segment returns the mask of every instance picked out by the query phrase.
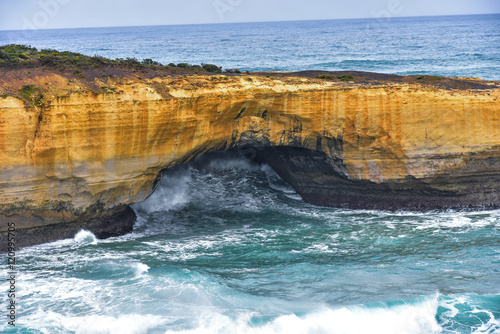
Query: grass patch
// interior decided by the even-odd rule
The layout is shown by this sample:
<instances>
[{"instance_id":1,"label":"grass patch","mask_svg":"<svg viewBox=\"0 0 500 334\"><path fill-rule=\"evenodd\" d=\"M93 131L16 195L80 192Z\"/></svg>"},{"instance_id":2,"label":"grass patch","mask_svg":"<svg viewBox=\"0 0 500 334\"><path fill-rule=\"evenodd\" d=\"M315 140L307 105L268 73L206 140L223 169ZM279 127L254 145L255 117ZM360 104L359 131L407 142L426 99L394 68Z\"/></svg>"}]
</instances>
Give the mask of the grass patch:
<instances>
[{"instance_id":1,"label":"grass patch","mask_svg":"<svg viewBox=\"0 0 500 334\"><path fill-rule=\"evenodd\" d=\"M344 82L351 81L355 80L354 79L353 76L349 75L346 75L334 76L326 74L324 74L316 76L316 78L323 79L327 79L332 80L337 79Z\"/></svg>"},{"instance_id":2,"label":"grass patch","mask_svg":"<svg viewBox=\"0 0 500 334\"><path fill-rule=\"evenodd\" d=\"M437 81L441 81L442 79L442 78L435 76L431 76L423 75L425 76L420 76L415 79L420 80Z\"/></svg>"},{"instance_id":3,"label":"grass patch","mask_svg":"<svg viewBox=\"0 0 500 334\"><path fill-rule=\"evenodd\" d=\"M39 88L33 85L27 84L28 85L23 85L21 89L18 91L21 97L26 100L32 103L33 103L33 105L37 106L41 104L41 100L43 97Z\"/></svg>"},{"instance_id":4,"label":"grass patch","mask_svg":"<svg viewBox=\"0 0 500 334\"><path fill-rule=\"evenodd\" d=\"M322 74L324 75L318 75L317 78L322 79L334 79L334 77L330 75Z\"/></svg>"},{"instance_id":5,"label":"grass patch","mask_svg":"<svg viewBox=\"0 0 500 334\"><path fill-rule=\"evenodd\" d=\"M337 80L338 79L341 81L345 82L349 81L353 81L354 80L353 76L349 75L340 75L342 76L337 76Z\"/></svg>"}]
</instances>

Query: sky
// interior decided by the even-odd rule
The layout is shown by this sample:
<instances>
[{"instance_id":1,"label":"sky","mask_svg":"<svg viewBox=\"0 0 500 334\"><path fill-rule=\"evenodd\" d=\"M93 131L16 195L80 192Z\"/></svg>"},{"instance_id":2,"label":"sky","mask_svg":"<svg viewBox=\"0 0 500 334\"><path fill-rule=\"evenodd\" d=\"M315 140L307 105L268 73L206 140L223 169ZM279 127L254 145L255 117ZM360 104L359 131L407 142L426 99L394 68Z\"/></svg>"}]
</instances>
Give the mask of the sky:
<instances>
[{"instance_id":1,"label":"sky","mask_svg":"<svg viewBox=\"0 0 500 334\"><path fill-rule=\"evenodd\" d=\"M0 0L0 30L44 29L65 28L159 25L242 22L305 20L357 18L383 18L390 17L477 14L500 13L500 0Z\"/></svg>"}]
</instances>

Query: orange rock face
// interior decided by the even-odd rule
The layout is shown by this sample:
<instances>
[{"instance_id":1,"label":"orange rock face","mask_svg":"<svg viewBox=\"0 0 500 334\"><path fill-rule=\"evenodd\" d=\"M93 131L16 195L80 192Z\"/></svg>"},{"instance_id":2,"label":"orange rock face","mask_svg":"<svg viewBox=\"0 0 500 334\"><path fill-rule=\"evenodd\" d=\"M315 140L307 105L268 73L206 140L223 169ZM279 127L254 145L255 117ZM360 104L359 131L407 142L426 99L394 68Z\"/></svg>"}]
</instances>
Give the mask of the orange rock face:
<instances>
[{"instance_id":1,"label":"orange rock face","mask_svg":"<svg viewBox=\"0 0 500 334\"><path fill-rule=\"evenodd\" d=\"M207 152L244 146L297 147L321 153L328 159L340 160L336 173L345 180L373 185L405 185L410 177L437 191L462 193L475 191L485 206L500 206L500 90L497 82L483 82L483 88L474 90L441 89L427 85L391 82L376 85L338 82L290 76L267 77L257 76L182 76L139 80L122 78L96 82L93 90L58 75L28 78L22 82L40 87L44 97L36 105L8 95L0 96L0 219L16 220L19 229L89 219L118 212L131 203L141 202L151 194L161 170L193 159ZM455 176L467 179L465 183L448 182ZM0 80L0 89L7 87L7 83ZM316 176L314 183L321 184L321 176ZM2 223L0 231L6 231L6 226ZM319 204L335 205L334 201Z\"/></svg>"}]
</instances>

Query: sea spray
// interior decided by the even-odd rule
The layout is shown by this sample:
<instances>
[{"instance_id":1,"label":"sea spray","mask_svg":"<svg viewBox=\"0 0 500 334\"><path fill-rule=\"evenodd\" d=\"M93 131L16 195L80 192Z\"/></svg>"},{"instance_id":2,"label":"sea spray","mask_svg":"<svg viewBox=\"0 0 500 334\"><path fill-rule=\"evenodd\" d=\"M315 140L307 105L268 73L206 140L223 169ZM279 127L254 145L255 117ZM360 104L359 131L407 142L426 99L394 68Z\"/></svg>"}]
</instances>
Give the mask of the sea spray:
<instances>
[{"instance_id":1,"label":"sea spray","mask_svg":"<svg viewBox=\"0 0 500 334\"><path fill-rule=\"evenodd\" d=\"M436 321L436 316L438 304L437 297L425 301L416 303L410 303L393 307L369 307L363 306L334 309L323 309L299 316L294 314L283 315L261 326L252 324L252 315L242 315L235 320L221 314L207 312L199 317L197 327L182 333L226 333L273 334L277 333L300 334L314 333L321 334L363 334L367 333L376 334L426 334L441 333L442 329ZM167 331L166 333L179 333L176 331Z\"/></svg>"},{"instance_id":2,"label":"sea spray","mask_svg":"<svg viewBox=\"0 0 500 334\"><path fill-rule=\"evenodd\" d=\"M167 175L163 176L156 190L149 198L142 202L132 206L135 211L146 213L150 213L160 211L166 211L181 207L189 201L188 184L191 178L190 169L182 166L172 171Z\"/></svg>"},{"instance_id":3,"label":"sea spray","mask_svg":"<svg viewBox=\"0 0 500 334\"><path fill-rule=\"evenodd\" d=\"M445 333L499 333L500 302L498 297L500 282L498 261L500 229L500 211L417 213L337 209L317 207L289 197L294 191L266 166L222 156L209 164L199 162L164 172L164 178L151 198L158 197L152 210L137 210L138 223L131 234L95 242L90 232L81 231L75 238L23 249L19 253L19 297L22 301L18 331L12 331L0 323L0 333L40 332L45 333L235 333L354 333L358 332ZM172 206L169 202L172 192L184 194L184 201Z\"/></svg>"},{"instance_id":4,"label":"sea spray","mask_svg":"<svg viewBox=\"0 0 500 334\"><path fill-rule=\"evenodd\" d=\"M87 230L81 230L75 235L74 240L75 244L80 245L91 244L96 245L97 243L97 239L95 235L91 232Z\"/></svg>"}]
</instances>

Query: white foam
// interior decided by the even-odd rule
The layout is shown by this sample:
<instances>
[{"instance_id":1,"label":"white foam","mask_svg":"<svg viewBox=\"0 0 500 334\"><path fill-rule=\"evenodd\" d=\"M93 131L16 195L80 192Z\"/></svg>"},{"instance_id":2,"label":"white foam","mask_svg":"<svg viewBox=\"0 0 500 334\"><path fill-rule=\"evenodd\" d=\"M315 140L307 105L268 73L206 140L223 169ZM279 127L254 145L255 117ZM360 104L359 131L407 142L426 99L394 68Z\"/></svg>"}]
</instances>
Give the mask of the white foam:
<instances>
[{"instance_id":1,"label":"white foam","mask_svg":"<svg viewBox=\"0 0 500 334\"><path fill-rule=\"evenodd\" d=\"M500 319L496 319L493 313L487 310L478 310L476 309L471 312L474 313L485 313L488 317L489 318L488 322L484 323L472 332L471 334L491 334L500 333Z\"/></svg>"},{"instance_id":2,"label":"white foam","mask_svg":"<svg viewBox=\"0 0 500 334\"><path fill-rule=\"evenodd\" d=\"M210 160L204 168L211 170L223 170L221 171L230 170L236 170L240 171L247 170L253 170L257 168L257 165L252 164L249 160L242 157L238 155L239 156L230 156L221 158L217 158Z\"/></svg>"},{"instance_id":3,"label":"white foam","mask_svg":"<svg viewBox=\"0 0 500 334\"><path fill-rule=\"evenodd\" d=\"M459 229L470 228L478 228L483 227L491 223L487 220L474 221L473 220L461 214L456 213L454 216L444 215L446 216L441 216L435 219L430 220L426 220L420 223L417 223L416 229L440 229L445 228L454 229L461 228Z\"/></svg>"},{"instance_id":4,"label":"white foam","mask_svg":"<svg viewBox=\"0 0 500 334\"><path fill-rule=\"evenodd\" d=\"M218 235L208 236L204 239L200 240L163 241L145 241L144 244L161 250L161 253L165 253L170 260L177 261L183 261L196 258L202 256L219 256L223 254L214 250L214 248L226 245L236 245L242 242L243 235L234 235L230 233L224 233Z\"/></svg>"},{"instance_id":5,"label":"white foam","mask_svg":"<svg viewBox=\"0 0 500 334\"><path fill-rule=\"evenodd\" d=\"M57 249L66 247L71 246L74 244L74 239L69 238L69 239L58 240L56 241L43 244L36 245L24 248L23 248L18 252L21 254L38 254L47 252L54 253Z\"/></svg>"},{"instance_id":6,"label":"white foam","mask_svg":"<svg viewBox=\"0 0 500 334\"><path fill-rule=\"evenodd\" d=\"M142 276L142 274L146 273L151 268L145 264L141 263L135 263L134 262L133 267L135 270L136 277L138 277Z\"/></svg>"},{"instance_id":7,"label":"white foam","mask_svg":"<svg viewBox=\"0 0 500 334\"><path fill-rule=\"evenodd\" d=\"M74 243L81 245L91 244L96 245L97 243L97 239L95 235L91 232L87 230L82 229L75 235L74 239Z\"/></svg>"},{"instance_id":8,"label":"white foam","mask_svg":"<svg viewBox=\"0 0 500 334\"><path fill-rule=\"evenodd\" d=\"M163 317L154 315L126 314L115 317L111 316L103 315L75 316L67 316L50 311L46 312L39 310L33 316L29 316L26 320L31 328L35 328L45 334L72 332L78 334L138 334L147 333L151 330L166 323L167 319Z\"/></svg>"},{"instance_id":9,"label":"white foam","mask_svg":"<svg viewBox=\"0 0 500 334\"><path fill-rule=\"evenodd\" d=\"M281 316L269 323L259 327L255 327L249 324L250 315L243 316L235 320L220 314L207 314L199 318L198 328L182 331L182 333L245 333L252 334L297 333L360 334L370 333L375 334L424 334L440 333L442 329L435 319L438 305L437 298L416 304L407 304L390 308L382 307L377 308L357 307L344 308L335 310L327 309L300 317L294 314ZM164 333L175 333L175 331L167 331Z\"/></svg>"},{"instance_id":10,"label":"white foam","mask_svg":"<svg viewBox=\"0 0 500 334\"><path fill-rule=\"evenodd\" d=\"M316 253L331 254L339 252L338 248L333 247L332 249L331 245L328 245L324 243L316 243L300 251L292 250L291 253Z\"/></svg>"},{"instance_id":11,"label":"white foam","mask_svg":"<svg viewBox=\"0 0 500 334\"><path fill-rule=\"evenodd\" d=\"M189 183L191 180L191 174L190 169L186 168L187 169L181 169L164 176L157 188L151 196L143 202L132 205L132 208L136 211L147 213L162 211L169 211L183 206L190 201L189 190Z\"/></svg>"},{"instance_id":12,"label":"white foam","mask_svg":"<svg viewBox=\"0 0 500 334\"><path fill-rule=\"evenodd\" d=\"M494 314L491 311L484 309L477 305L475 301L469 296L464 295L462 296L454 296L450 299L448 298L444 298L439 301L439 306L447 310L441 314L442 322L443 320L442 326L446 328L449 325L453 326L456 319L457 315L461 314L464 318L471 317L475 317L478 319L488 319L488 321L482 323L481 325L470 328L470 334L491 334L500 333L500 319L496 319Z\"/></svg>"}]
</instances>

